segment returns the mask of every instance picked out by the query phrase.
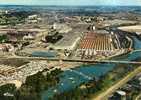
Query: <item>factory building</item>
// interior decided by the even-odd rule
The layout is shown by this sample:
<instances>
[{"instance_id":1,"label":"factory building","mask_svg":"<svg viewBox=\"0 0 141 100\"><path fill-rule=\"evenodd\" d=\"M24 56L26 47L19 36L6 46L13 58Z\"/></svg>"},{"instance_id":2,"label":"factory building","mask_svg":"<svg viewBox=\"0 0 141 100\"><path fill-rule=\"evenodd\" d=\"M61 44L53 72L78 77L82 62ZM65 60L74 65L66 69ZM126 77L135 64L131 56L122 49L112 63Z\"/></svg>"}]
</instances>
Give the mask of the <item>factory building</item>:
<instances>
[{"instance_id":1,"label":"factory building","mask_svg":"<svg viewBox=\"0 0 141 100\"><path fill-rule=\"evenodd\" d=\"M62 51L66 50L70 51L74 50L77 46L81 38L80 38L79 34L75 33L66 33L62 39L55 44L50 47L56 50L62 50Z\"/></svg>"},{"instance_id":2,"label":"factory building","mask_svg":"<svg viewBox=\"0 0 141 100\"><path fill-rule=\"evenodd\" d=\"M67 33L73 30L72 29L72 28L66 24L56 23L53 24L53 29L57 30L59 33Z\"/></svg>"},{"instance_id":3,"label":"factory building","mask_svg":"<svg viewBox=\"0 0 141 100\"><path fill-rule=\"evenodd\" d=\"M94 58L92 57L98 55L107 56L112 55L113 51L114 53L115 48L113 44L113 42L111 34L104 31L100 31L96 32L89 32L85 34L84 33L83 39L82 37L78 48L76 52L77 52L77 56L79 57L92 58ZM105 33L100 33L100 32L104 32Z\"/></svg>"},{"instance_id":4,"label":"factory building","mask_svg":"<svg viewBox=\"0 0 141 100\"><path fill-rule=\"evenodd\" d=\"M79 48L82 49L93 49L97 51L109 51L114 50L114 48L112 44L112 40L110 35L108 34L109 35L105 34L100 34L92 33L88 33L83 37L85 38L82 38Z\"/></svg>"}]
</instances>

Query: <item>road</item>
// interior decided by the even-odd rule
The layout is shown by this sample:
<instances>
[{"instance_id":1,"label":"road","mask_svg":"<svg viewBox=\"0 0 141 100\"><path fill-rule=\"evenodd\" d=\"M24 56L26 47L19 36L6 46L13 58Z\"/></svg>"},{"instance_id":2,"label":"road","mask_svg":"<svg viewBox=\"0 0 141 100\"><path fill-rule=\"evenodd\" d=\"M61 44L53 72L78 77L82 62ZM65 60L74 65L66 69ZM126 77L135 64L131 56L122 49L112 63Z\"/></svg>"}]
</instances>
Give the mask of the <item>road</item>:
<instances>
[{"instance_id":1,"label":"road","mask_svg":"<svg viewBox=\"0 0 141 100\"><path fill-rule=\"evenodd\" d=\"M110 95L114 92L119 88L125 84L134 77L138 74L141 73L141 67L138 67L138 68L134 70L134 71L130 73L121 80L114 85L112 86L108 89L102 93L100 94L96 97L92 97L92 100L104 100Z\"/></svg>"},{"instance_id":2,"label":"road","mask_svg":"<svg viewBox=\"0 0 141 100\"><path fill-rule=\"evenodd\" d=\"M141 65L141 62L131 61L122 61L118 60L120 61L116 60L90 60L76 59L65 59L53 58L39 57L22 57L18 56L20 57L17 56L15 57L10 57L0 58L3 59L10 59L8 60L12 59L16 59L31 60L43 60L52 61L56 61L71 62L77 62L88 63L92 64L95 63L93 64L98 63L116 63L121 64L119 63L124 64L137 64Z\"/></svg>"},{"instance_id":3,"label":"road","mask_svg":"<svg viewBox=\"0 0 141 100\"><path fill-rule=\"evenodd\" d=\"M141 96L141 94L139 94L136 98L135 100L140 100Z\"/></svg>"}]
</instances>

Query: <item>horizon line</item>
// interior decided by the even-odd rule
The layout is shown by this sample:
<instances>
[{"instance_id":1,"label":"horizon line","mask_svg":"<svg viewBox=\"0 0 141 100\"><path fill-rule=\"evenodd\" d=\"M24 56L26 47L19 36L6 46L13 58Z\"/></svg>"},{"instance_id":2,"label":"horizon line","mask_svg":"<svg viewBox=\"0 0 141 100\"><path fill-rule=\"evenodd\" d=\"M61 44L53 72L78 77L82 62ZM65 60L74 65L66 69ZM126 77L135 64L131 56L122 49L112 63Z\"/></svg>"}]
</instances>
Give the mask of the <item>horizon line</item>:
<instances>
[{"instance_id":1,"label":"horizon line","mask_svg":"<svg viewBox=\"0 0 141 100\"><path fill-rule=\"evenodd\" d=\"M119 6L124 6L122 7L126 6L124 7L129 6L140 6L141 8L141 5L46 5L42 4L44 5L40 4L42 5L35 4L37 5L31 4L0 4L0 6L69 6L67 7L72 6L116 6L114 7Z\"/></svg>"}]
</instances>

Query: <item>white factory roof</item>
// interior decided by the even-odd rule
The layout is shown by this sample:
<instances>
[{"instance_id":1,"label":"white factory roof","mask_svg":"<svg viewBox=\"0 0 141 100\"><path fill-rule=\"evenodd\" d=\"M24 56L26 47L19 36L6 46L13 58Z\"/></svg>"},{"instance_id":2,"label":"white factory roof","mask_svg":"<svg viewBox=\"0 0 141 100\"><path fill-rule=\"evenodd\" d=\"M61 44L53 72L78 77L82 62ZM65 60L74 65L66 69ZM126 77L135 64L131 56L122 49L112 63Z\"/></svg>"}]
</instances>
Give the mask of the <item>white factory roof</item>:
<instances>
[{"instance_id":1,"label":"white factory roof","mask_svg":"<svg viewBox=\"0 0 141 100\"><path fill-rule=\"evenodd\" d=\"M78 42L79 42L80 38L79 34L75 33L66 33L62 39L56 43L53 47L55 49L64 49L71 50L75 47Z\"/></svg>"}]
</instances>

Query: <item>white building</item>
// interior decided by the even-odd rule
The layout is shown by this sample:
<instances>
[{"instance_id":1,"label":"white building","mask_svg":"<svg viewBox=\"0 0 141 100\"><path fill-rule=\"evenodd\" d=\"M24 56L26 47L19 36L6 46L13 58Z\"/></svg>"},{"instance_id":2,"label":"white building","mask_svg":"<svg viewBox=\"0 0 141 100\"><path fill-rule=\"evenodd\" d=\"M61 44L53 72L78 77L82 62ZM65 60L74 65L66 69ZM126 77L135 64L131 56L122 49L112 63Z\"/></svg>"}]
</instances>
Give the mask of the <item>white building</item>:
<instances>
[{"instance_id":1,"label":"white building","mask_svg":"<svg viewBox=\"0 0 141 100\"><path fill-rule=\"evenodd\" d=\"M32 20L33 19L37 19L38 17L38 15L32 15L28 16L28 19Z\"/></svg>"},{"instance_id":2,"label":"white building","mask_svg":"<svg viewBox=\"0 0 141 100\"><path fill-rule=\"evenodd\" d=\"M53 29L57 30L59 33L67 33L71 31L73 29L67 25L66 24L54 23L53 25Z\"/></svg>"},{"instance_id":3,"label":"white building","mask_svg":"<svg viewBox=\"0 0 141 100\"><path fill-rule=\"evenodd\" d=\"M66 33L68 34L64 35L64 37L54 45L50 47L56 50L66 50L70 51L75 49L81 38L80 38L79 34L74 33L76 34L72 33Z\"/></svg>"}]
</instances>

